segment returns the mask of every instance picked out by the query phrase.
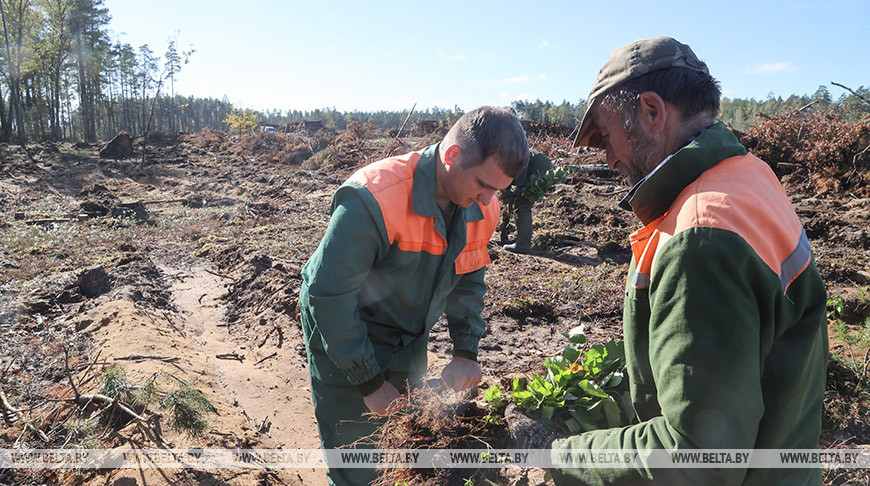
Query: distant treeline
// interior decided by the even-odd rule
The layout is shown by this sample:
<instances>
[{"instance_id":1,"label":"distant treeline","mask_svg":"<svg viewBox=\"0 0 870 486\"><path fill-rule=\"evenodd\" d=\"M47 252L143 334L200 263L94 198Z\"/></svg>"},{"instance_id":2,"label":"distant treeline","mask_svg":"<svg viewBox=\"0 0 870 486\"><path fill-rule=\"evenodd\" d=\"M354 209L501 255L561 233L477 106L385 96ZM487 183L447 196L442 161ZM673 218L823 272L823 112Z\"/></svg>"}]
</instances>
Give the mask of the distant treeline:
<instances>
[{"instance_id":1,"label":"distant treeline","mask_svg":"<svg viewBox=\"0 0 870 486\"><path fill-rule=\"evenodd\" d=\"M845 94L835 101L826 86L820 86L813 95L792 95L784 99L771 93L765 100L730 98L722 98L720 120L739 130L745 130L755 124L757 117L777 115L800 109L816 111L832 110L848 121L855 121L870 112L870 89L861 87L854 91L860 96ZM410 111L385 111L367 112L363 111L343 112L328 108L309 111L298 110L254 112L263 123L279 126L304 120L320 120L327 126L343 130L351 120L364 123L370 120L379 128L390 129L400 127ZM574 128L580 121L586 109L586 100L575 102L563 101L558 104L548 101L537 100L533 101L515 101L510 104L521 119L542 123L555 123ZM464 113L460 108L444 109L436 108L412 112L408 124L429 120L450 124Z\"/></svg>"},{"instance_id":2,"label":"distant treeline","mask_svg":"<svg viewBox=\"0 0 870 486\"><path fill-rule=\"evenodd\" d=\"M111 40L107 27L110 17L101 0L0 0L3 36L0 40L0 141L23 143L42 140L93 141L111 138L122 129L138 137L147 131L167 133L192 132L207 128L226 130L228 115L236 111L225 95L221 101L174 94L174 82L193 52L180 52L175 40L169 40L164 56L157 56L148 45L134 46ZM776 97L772 94L765 100L725 98L722 103L722 120L743 131L753 124L758 114L773 115L805 107L812 110L836 109L846 120L853 120L870 111L870 105L860 98L870 99L870 89L862 87L855 89L859 96L850 94L833 101L827 87L821 86L813 95ZM421 121L436 121L448 126L464 113L456 106L452 108L428 108L414 111L409 118L409 111L362 111L342 112L330 107L310 111L290 110L270 110L254 113L260 123L280 126L304 120L318 120L328 127L342 130L352 121L364 123L370 120L379 129L397 129L408 119L409 128ZM537 100L512 102L518 116L528 121L576 126L586 109L585 101L556 103Z\"/></svg>"}]
</instances>

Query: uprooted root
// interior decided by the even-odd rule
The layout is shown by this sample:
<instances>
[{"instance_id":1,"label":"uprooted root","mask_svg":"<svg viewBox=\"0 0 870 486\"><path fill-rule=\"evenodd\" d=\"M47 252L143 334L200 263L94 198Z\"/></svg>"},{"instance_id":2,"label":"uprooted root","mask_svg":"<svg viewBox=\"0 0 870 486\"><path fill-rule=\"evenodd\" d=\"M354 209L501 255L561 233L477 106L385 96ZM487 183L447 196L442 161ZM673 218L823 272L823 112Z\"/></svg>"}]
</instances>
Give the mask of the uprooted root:
<instances>
[{"instance_id":1,"label":"uprooted root","mask_svg":"<svg viewBox=\"0 0 870 486\"><path fill-rule=\"evenodd\" d=\"M413 390L400 400L374 437L377 449L479 449L484 452L489 448L505 447L508 440L506 429L490 413L485 406L480 406L471 400L477 389L462 393L455 393L448 389L424 386ZM445 469L395 468L385 470L374 484L378 486L393 486L397 484L438 485L467 484L466 480L473 478L481 484L499 483L499 469Z\"/></svg>"}]
</instances>

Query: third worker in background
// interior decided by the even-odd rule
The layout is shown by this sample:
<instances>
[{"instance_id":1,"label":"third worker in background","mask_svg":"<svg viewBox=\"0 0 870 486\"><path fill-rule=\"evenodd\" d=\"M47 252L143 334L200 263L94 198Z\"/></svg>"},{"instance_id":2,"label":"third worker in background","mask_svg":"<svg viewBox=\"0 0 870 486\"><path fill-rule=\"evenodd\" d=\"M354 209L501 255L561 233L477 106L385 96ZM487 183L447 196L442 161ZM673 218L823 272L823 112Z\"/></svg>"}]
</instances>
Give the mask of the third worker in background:
<instances>
[{"instance_id":1,"label":"third worker in background","mask_svg":"<svg viewBox=\"0 0 870 486\"><path fill-rule=\"evenodd\" d=\"M530 252L533 234L532 207L535 202L533 196L525 192L532 177L544 175L554 167L549 158L540 152L531 151L531 156L526 169L522 171L518 177L513 180L510 187L501 192L501 199L505 206L504 217L502 224L502 240L504 241L510 216L513 214L516 228L516 237L515 241L504 246L506 250L518 253Z\"/></svg>"}]
</instances>

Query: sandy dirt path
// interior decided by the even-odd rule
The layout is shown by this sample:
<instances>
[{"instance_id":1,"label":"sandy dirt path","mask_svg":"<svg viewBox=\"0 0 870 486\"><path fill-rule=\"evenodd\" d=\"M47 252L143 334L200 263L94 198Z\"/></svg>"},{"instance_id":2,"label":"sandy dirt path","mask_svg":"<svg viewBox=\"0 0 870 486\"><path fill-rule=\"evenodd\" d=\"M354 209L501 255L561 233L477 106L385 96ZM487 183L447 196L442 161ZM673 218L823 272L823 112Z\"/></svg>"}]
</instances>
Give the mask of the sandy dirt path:
<instances>
[{"instance_id":1,"label":"sandy dirt path","mask_svg":"<svg viewBox=\"0 0 870 486\"><path fill-rule=\"evenodd\" d=\"M270 336L267 344L258 348L243 344L228 332L224 316L225 310L221 297L225 292L223 279L207 271L204 267L181 271L163 267L162 271L175 279L170 291L181 318L183 327L195 349L201 350L207 366L202 371L213 376L220 387L216 390L243 415L249 420L251 427L266 436L258 447L292 449L316 449L320 447L311 403L307 371L304 366L304 358L287 342L296 336L284 336L284 343L278 342L278 336ZM325 485L325 469L308 469L286 471L306 485ZM235 353L245 357L243 361L215 358L222 353ZM277 354L257 364L272 353Z\"/></svg>"}]
</instances>

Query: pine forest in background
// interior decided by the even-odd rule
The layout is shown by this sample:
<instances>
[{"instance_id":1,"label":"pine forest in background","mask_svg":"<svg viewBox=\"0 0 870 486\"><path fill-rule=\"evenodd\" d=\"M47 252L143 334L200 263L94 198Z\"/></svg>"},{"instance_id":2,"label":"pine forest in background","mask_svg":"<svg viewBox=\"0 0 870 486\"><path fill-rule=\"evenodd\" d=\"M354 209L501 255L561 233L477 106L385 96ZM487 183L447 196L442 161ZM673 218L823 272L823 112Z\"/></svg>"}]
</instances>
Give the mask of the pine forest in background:
<instances>
[{"instance_id":1,"label":"pine forest in background","mask_svg":"<svg viewBox=\"0 0 870 486\"><path fill-rule=\"evenodd\" d=\"M22 144L41 140L95 142L99 139L109 139L123 129L135 137L151 132L169 133L194 132L207 128L226 130L232 114L244 114L258 123L280 126L305 120L318 120L329 128L344 129L352 121L364 123L369 120L380 129L396 129L406 122L433 121L448 125L464 113L459 107L395 111L361 111L343 112L330 107L308 111L289 109L257 111L236 109L225 95L222 100L179 95L174 92L174 83L189 60L195 61L195 51L180 52L176 40L170 39L162 56L156 54L147 44L138 47L112 40L107 26L111 16L101 0L0 0L3 34L0 50L0 141ZM811 95L776 96L772 91L765 100L723 98L720 118L735 129L745 130L754 125L758 118L787 113L795 110L832 111L845 121L855 121L870 112L869 105L860 98L870 99L870 89L862 86L834 100L826 86L822 85ZM576 126L586 108L586 101L556 103L537 100L511 102L519 116L528 121Z\"/></svg>"}]
</instances>

